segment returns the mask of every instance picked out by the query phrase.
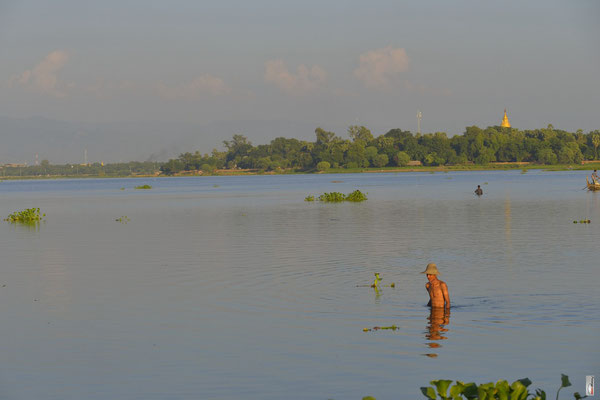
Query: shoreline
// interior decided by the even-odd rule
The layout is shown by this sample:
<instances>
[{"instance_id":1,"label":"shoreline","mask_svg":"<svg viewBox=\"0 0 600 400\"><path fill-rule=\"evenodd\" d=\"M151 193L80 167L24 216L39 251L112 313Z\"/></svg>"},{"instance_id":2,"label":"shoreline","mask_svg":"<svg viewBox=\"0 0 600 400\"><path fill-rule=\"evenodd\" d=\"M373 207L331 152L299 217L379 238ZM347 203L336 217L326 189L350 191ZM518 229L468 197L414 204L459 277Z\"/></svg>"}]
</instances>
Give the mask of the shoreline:
<instances>
[{"instance_id":1,"label":"shoreline","mask_svg":"<svg viewBox=\"0 0 600 400\"><path fill-rule=\"evenodd\" d=\"M216 176L272 175L290 175L329 174L368 173L392 173L415 172L425 172L429 173L459 171L500 171L521 170L523 174L530 170L559 171L568 171L600 169L600 161L589 161L581 165L568 165L564 164L546 165L523 163L502 163L483 165L426 166L389 167L379 168L356 168L352 169L338 168L331 168L326 171L311 170L307 171L300 171L291 169L275 171L245 170L218 170L213 173L204 173L200 171L186 171L173 175L157 174L135 175L85 175L7 176L0 177L0 182L6 180L41 180L64 179L90 179L121 178L158 178L181 177Z\"/></svg>"}]
</instances>

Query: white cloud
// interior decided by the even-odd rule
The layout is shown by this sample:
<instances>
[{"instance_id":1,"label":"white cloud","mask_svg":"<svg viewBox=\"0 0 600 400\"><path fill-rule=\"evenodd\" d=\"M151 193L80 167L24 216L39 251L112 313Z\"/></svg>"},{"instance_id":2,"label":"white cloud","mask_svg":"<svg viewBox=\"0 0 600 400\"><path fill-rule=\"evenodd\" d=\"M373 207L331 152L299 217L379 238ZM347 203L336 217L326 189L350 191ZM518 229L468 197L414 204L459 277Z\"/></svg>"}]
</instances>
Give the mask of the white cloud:
<instances>
[{"instance_id":1,"label":"white cloud","mask_svg":"<svg viewBox=\"0 0 600 400\"><path fill-rule=\"evenodd\" d=\"M388 46L384 48L375 50L369 51L360 55L360 60L359 67L354 70L354 76L363 82L366 87L376 89L386 89L400 82L399 80L401 73L407 70L409 65L409 59L406 53L405 49Z\"/></svg>"},{"instance_id":2,"label":"white cloud","mask_svg":"<svg viewBox=\"0 0 600 400\"><path fill-rule=\"evenodd\" d=\"M265 63L265 71L264 78L266 82L273 83L280 89L288 94L297 95L301 95L315 90L326 81L326 74L325 70L318 66L313 66L310 69L304 65L299 65L295 74L289 71L282 60L270 60Z\"/></svg>"},{"instance_id":3,"label":"white cloud","mask_svg":"<svg viewBox=\"0 0 600 400\"><path fill-rule=\"evenodd\" d=\"M215 96L225 95L231 93L231 88L220 78L207 74L203 74L186 84L174 87L168 86L161 82L157 86L157 90L160 96L170 99L184 98L185 99L192 99L200 96L204 94L209 94Z\"/></svg>"},{"instance_id":4,"label":"white cloud","mask_svg":"<svg viewBox=\"0 0 600 400\"><path fill-rule=\"evenodd\" d=\"M58 97L63 97L67 94L63 90L65 85L60 82L58 78L58 74L68 61L69 56L66 51L56 50L47 55L41 62L32 69L26 70L19 75L13 77L8 83L12 86L20 86L36 92L48 94Z\"/></svg>"}]
</instances>

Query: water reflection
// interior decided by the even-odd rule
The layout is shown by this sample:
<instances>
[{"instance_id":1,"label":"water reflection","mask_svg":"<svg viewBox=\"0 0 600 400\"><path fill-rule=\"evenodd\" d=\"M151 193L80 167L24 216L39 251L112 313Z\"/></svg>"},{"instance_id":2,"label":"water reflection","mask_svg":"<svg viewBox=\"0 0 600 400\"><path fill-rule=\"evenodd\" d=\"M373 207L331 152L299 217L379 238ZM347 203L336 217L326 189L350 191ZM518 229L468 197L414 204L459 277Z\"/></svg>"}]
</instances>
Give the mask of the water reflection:
<instances>
[{"instance_id":1,"label":"water reflection","mask_svg":"<svg viewBox=\"0 0 600 400\"><path fill-rule=\"evenodd\" d=\"M433 349L443 347L438 341L445 340L448 338L443 335L448 332L447 325L449 325L450 317L450 309L446 309L445 307L431 307L428 319L428 325L426 326L425 337L428 341L427 346ZM425 355L429 357L437 357L437 353L426 353Z\"/></svg>"}]
</instances>

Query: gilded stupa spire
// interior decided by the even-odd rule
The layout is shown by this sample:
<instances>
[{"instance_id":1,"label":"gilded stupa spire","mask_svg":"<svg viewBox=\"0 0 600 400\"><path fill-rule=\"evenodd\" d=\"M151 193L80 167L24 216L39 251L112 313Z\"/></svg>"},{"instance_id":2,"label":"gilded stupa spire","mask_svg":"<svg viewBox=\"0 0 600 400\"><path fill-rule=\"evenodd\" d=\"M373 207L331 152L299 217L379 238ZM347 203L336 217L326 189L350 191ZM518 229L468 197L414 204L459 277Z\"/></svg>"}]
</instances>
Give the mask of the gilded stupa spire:
<instances>
[{"instance_id":1,"label":"gilded stupa spire","mask_svg":"<svg viewBox=\"0 0 600 400\"><path fill-rule=\"evenodd\" d=\"M504 116L501 123L501 127L508 128L512 127L511 126L507 116L507 112L505 107L504 112Z\"/></svg>"}]
</instances>

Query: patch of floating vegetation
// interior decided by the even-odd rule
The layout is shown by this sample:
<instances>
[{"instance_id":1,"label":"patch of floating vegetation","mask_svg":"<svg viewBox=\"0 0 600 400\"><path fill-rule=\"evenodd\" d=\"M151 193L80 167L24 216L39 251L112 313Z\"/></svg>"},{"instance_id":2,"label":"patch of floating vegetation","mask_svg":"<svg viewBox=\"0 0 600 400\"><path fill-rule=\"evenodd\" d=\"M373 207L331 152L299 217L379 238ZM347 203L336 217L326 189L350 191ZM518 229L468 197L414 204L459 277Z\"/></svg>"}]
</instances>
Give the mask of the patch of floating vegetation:
<instances>
[{"instance_id":1,"label":"patch of floating vegetation","mask_svg":"<svg viewBox=\"0 0 600 400\"><path fill-rule=\"evenodd\" d=\"M579 222L581 224L590 224L591 222L592 221L588 219L586 220L579 220L581 221L574 220L573 223L576 224Z\"/></svg>"},{"instance_id":2,"label":"patch of floating vegetation","mask_svg":"<svg viewBox=\"0 0 600 400\"><path fill-rule=\"evenodd\" d=\"M217 184L213 184L213 188L217 188L221 186Z\"/></svg>"},{"instance_id":3,"label":"patch of floating vegetation","mask_svg":"<svg viewBox=\"0 0 600 400\"><path fill-rule=\"evenodd\" d=\"M122 187L119 189L124 191L125 189L125 187Z\"/></svg>"},{"instance_id":4,"label":"patch of floating vegetation","mask_svg":"<svg viewBox=\"0 0 600 400\"><path fill-rule=\"evenodd\" d=\"M376 290L384 286L379 283L384 280L382 279L384 278L380 277L380 274L376 272L377 273L374 273L375 278L372 284L370 285L357 285L357 287L370 287L376 289ZM395 284L393 281L388 287L395 288Z\"/></svg>"},{"instance_id":5,"label":"patch of floating vegetation","mask_svg":"<svg viewBox=\"0 0 600 400\"><path fill-rule=\"evenodd\" d=\"M528 399L537 400L544 400L551 397L546 395L545 391L539 388L535 390L535 394L529 392L528 388L532 382L529 378L523 378L510 383L506 380L499 380L495 383L491 382L477 385L473 382L465 383L457 380L453 386L453 380L446 380L442 379L429 381L432 386L420 388L421 392L427 399L434 400L438 398L443 400L448 399L458 400L467 399L513 399L524 400ZM556 399L559 399L559 394L561 389L572 385L567 375L561 374L561 385L557 391ZM574 400L580 400L589 396L581 396L577 391L573 395ZM430 357L437 357L437 354L424 354Z\"/></svg>"},{"instance_id":6,"label":"patch of floating vegetation","mask_svg":"<svg viewBox=\"0 0 600 400\"><path fill-rule=\"evenodd\" d=\"M345 181L339 180L332 180L331 183L342 183Z\"/></svg>"},{"instance_id":7,"label":"patch of floating vegetation","mask_svg":"<svg viewBox=\"0 0 600 400\"><path fill-rule=\"evenodd\" d=\"M147 184L144 185L134 187L136 188L134 189L152 189L152 186Z\"/></svg>"},{"instance_id":8,"label":"patch of floating vegetation","mask_svg":"<svg viewBox=\"0 0 600 400\"><path fill-rule=\"evenodd\" d=\"M392 326L382 327L376 326L372 328L363 328L363 332L375 331L382 330L392 330L394 331L399 329L400 328L395 325L390 325Z\"/></svg>"},{"instance_id":9,"label":"patch of floating vegetation","mask_svg":"<svg viewBox=\"0 0 600 400\"><path fill-rule=\"evenodd\" d=\"M126 216L122 216L120 217L115 219L115 221L122 223L126 223L130 221L130 220L131 219Z\"/></svg>"},{"instance_id":10,"label":"patch of floating vegetation","mask_svg":"<svg viewBox=\"0 0 600 400\"><path fill-rule=\"evenodd\" d=\"M31 209L26 209L22 211L17 211L11 214L6 218L4 220L12 223L33 224L37 223L43 220L46 214L40 214L40 208L29 208Z\"/></svg>"},{"instance_id":11,"label":"patch of floating vegetation","mask_svg":"<svg viewBox=\"0 0 600 400\"><path fill-rule=\"evenodd\" d=\"M345 201L356 202L361 202L367 200L367 196L359 190L355 190L355 191L346 195L340 192L327 192L322 194L316 198L317 199L322 202L341 202ZM305 201L314 201L316 196L310 195L304 198Z\"/></svg>"}]
</instances>

